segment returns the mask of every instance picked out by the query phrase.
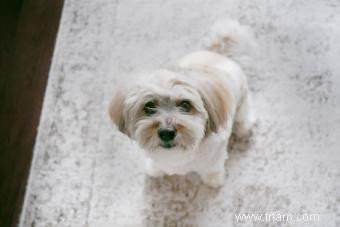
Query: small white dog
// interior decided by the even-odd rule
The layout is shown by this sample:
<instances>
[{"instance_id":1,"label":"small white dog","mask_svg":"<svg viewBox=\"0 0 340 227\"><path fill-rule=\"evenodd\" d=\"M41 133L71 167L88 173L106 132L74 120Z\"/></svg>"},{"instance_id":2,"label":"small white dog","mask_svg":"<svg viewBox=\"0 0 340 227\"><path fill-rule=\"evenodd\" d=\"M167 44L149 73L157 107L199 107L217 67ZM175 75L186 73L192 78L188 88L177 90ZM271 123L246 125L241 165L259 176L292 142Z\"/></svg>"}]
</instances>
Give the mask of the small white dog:
<instances>
[{"instance_id":1,"label":"small white dog","mask_svg":"<svg viewBox=\"0 0 340 227\"><path fill-rule=\"evenodd\" d=\"M195 52L183 57L174 65L140 77L124 89L117 88L109 109L111 118L119 130L138 142L145 151L146 157L146 169L149 176L157 177L166 174L184 174L193 171L200 175L204 183L214 187L223 185L225 174L224 163L228 156L227 151L228 141L232 131L238 136L247 135L254 121L249 109L250 98L245 71L240 68L251 64L250 52L256 47L253 36L247 27L242 26L236 21L228 20L218 22L214 25L207 41L207 50Z\"/></svg>"}]
</instances>

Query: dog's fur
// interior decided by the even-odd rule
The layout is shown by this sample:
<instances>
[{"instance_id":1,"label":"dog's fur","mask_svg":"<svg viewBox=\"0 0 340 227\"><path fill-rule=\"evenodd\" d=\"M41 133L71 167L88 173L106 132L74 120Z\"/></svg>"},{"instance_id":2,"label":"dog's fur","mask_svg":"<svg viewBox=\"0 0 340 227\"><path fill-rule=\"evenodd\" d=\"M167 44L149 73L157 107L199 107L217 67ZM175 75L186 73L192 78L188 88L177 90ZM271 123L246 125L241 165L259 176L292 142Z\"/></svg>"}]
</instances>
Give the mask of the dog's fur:
<instances>
[{"instance_id":1,"label":"dog's fur","mask_svg":"<svg viewBox=\"0 0 340 227\"><path fill-rule=\"evenodd\" d=\"M232 20L219 21L213 26L207 41L207 50L195 52L183 57L174 65L140 77L127 88L117 88L110 106L110 114L111 118L119 130L138 142L145 151L146 157L146 169L148 174L155 177L165 174L185 174L192 171L197 172L208 185L215 187L223 185L224 176L224 162L227 158L227 144L233 130L237 136L243 136L248 133L254 121L249 109L250 97L244 67L250 66L251 58L249 52L255 48L255 42L253 36L247 28ZM175 138L169 142L161 141L158 130L170 128L176 132Z\"/></svg>"}]
</instances>

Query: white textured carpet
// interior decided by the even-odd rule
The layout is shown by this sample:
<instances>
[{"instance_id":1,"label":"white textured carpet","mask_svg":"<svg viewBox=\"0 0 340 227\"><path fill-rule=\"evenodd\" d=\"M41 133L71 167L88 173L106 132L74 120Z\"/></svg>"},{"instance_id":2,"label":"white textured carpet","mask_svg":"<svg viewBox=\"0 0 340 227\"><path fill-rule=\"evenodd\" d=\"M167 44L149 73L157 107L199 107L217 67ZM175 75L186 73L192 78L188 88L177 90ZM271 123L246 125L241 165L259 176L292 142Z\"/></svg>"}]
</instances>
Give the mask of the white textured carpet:
<instances>
[{"instance_id":1,"label":"white textured carpet","mask_svg":"<svg viewBox=\"0 0 340 227\"><path fill-rule=\"evenodd\" d=\"M340 8L340 2L336 0L315 0L303 1L281 0L274 1L254 0L235 1L175 0L168 1L156 0L124 1L102 0L66 0L47 90L26 200L21 222L21 227L141 227L165 226L178 227L200 226L207 227L250 226L340 226ZM249 83L254 96L258 125L247 147L235 144L226 163L226 185L218 191L201 184L200 179L195 174L185 177L166 177L155 181L143 175L143 161L140 150L128 138L113 130L107 114L107 106L110 100L114 83L123 78L133 79L134 72L152 70L200 47L203 35L215 20L227 17L235 18L252 27L258 37L262 68L258 74L249 76ZM237 223L234 213L267 213L312 213L320 215L320 222L249 222Z\"/></svg>"}]
</instances>

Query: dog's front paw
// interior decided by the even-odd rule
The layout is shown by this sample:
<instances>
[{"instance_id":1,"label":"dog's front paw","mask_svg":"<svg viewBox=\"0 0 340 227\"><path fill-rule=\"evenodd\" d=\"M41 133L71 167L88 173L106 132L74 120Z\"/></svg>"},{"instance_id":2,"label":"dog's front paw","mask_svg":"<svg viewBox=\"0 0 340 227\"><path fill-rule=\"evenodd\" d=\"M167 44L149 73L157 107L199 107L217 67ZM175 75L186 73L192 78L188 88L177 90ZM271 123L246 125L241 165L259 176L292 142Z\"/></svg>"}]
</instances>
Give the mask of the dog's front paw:
<instances>
[{"instance_id":1,"label":"dog's front paw","mask_svg":"<svg viewBox=\"0 0 340 227\"><path fill-rule=\"evenodd\" d=\"M146 164L145 168L146 174L150 176L151 177L160 177L164 176L164 172L160 170L156 167L154 165L151 161L147 161Z\"/></svg>"},{"instance_id":2,"label":"dog's front paw","mask_svg":"<svg viewBox=\"0 0 340 227\"><path fill-rule=\"evenodd\" d=\"M203 182L208 185L214 188L220 187L224 185L224 179L225 175L223 171L219 172L214 172L206 174L201 175Z\"/></svg>"}]
</instances>

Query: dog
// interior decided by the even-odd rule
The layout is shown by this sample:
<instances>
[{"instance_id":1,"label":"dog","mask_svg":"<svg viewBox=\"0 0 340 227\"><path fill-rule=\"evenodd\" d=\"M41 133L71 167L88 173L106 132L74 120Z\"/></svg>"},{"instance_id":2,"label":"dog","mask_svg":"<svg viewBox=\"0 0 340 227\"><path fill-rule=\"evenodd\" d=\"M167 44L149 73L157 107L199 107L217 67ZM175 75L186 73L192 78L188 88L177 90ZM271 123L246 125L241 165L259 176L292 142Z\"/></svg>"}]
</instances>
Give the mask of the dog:
<instances>
[{"instance_id":1,"label":"dog","mask_svg":"<svg viewBox=\"0 0 340 227\"><path fill-rule=\"evenodd\" d=\"M212 187L223 186L225 175L224 161L228 158L227 145L232 132L238 137L243 137L248 135L255 121L254 115L251 110L251 95L248 87L246 73L250 68L253 60L250 52L256 48L255 39L249 28L233 20L222 20L214 24L206 39L205 49L191 53L181 58L175 63L150 73L141 75L127 86L117 86L109 108L110 117L119 130L137 142L144 151L146 160L146 172L149 176L157 177L176 174L183 175L189 172L195 172L200 175L203 182Z\"/></svg>"}]
</instances>

